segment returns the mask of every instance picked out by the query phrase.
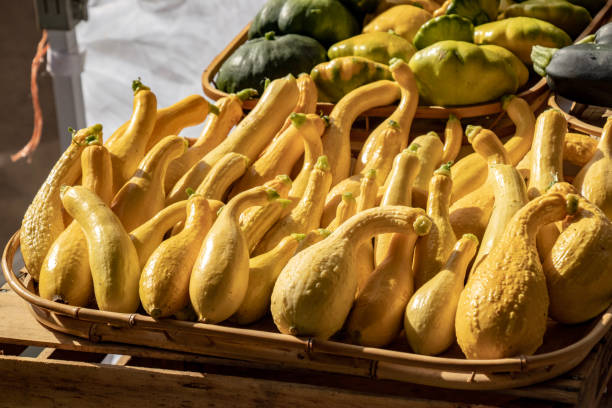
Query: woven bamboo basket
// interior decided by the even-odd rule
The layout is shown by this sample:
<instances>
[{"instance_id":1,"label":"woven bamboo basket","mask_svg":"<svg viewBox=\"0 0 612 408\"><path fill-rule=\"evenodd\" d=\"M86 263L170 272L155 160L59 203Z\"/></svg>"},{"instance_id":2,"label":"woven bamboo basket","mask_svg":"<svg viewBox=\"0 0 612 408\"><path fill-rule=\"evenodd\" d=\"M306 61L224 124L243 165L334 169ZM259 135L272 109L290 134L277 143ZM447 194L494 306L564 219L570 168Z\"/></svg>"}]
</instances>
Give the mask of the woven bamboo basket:
<instances>
[{"instance_id":1,"label":"woven bamboo basket","mask_svg":"<svg viewBox=\"0 0 612 408\"><path fill-rule=\"evenodd\" d=\"M503 112L500 101L468 106L447 107L435 106L418 106L415 117L425 119L447 119L450 113L460 118L472 118L499 114ZM246 41L250 22L226 47L221 53L216 56L202 74L201 80L204 93L214 101L228 95L226 93L217 89L214 82L214 78L224 61L241 45ZM517 95L532 104L548 90L547 81L532 74L528 84ZM608 0L608 2L592 20L576 40L577 41L594 32L602 25L609 20L612 10L612 0ZM377 118L388 117L395 109L394 104L375 108L364 112L361 116L367 118ZM335 104L319 102L317 106L317 111L329 115ZM254 107L258 99L245 101L244 108L248 111Z\"/></svg>"},{"instance_id":2,"label":"woven bamboo basket","mask_svg":"<svg viewBox=\"0 0 612 408\"><path fill-rule=\"evenodd\" d=\"M550 322L544 344L535 355L501 359L481 360L466 360L456 346L442 356L432 357L412 354L406 344L398 343L387 349L364 347L348 344L335 340L320 340L312 338L300 338L278 333L269 318L247 328L187 322L168 319L157 320L140 313L127 314L102 311L90 308L65 305L43 299L37 295L34 283L24 271L18 272L13 269L14 257L19 248L19 231L8 242L2 255L2 267L5 278L12 289L29 304L36 319L48 328L97 342L114 342L154 347L177 351L300 368L318 371L400 381L452 389L483 390L505 389L525 386L551 379L576 367L612 327L612 305L605 313L585 324L570 326L564 326Z\"/></svg>"}]
</instances>

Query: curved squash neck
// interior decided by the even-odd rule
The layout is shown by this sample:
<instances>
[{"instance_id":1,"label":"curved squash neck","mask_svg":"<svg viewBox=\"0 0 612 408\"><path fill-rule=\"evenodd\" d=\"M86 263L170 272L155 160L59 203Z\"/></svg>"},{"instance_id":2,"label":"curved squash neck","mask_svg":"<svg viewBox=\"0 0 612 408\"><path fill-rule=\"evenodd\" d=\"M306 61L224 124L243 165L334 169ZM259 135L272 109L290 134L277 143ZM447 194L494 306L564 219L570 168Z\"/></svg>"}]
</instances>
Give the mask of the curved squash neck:
<instances>
[{"instance_id":1,"label":"curved squash neck","mask_svg":"<svg viewBox=\"0 0 612 408\"><path fill-rule=\"evenodd\" d=\"M467 269L469 263L475 254L478 244L476 240L471 238L462 237L456 244L449 256L444 268L452 273L456 282L463 284Z\"/></svg>"},{"instance_id":2,"label":"curved squash neck","mask_svg":"<svg viewBox=\"0 0 612 408\"><path fill-rule=\"evenodd\" d=\"M163 234L171 228L177 223L185 219L185 215L187 200L182 200L166 207L149 220L129 233L141 241L146 241L158 234Z\"/></svg>"},{"instance_id":3,"label":"curved squash neck","mask_svg":"<svg viewBox=\"0 0 612 408\"><path fill-rule=\"evenodd\" d=\"M527 238L530 245L535 245L537 232L541 226L557 221L562 220L567 214L567 203L564 197L560 194L546 194L531 201L518 211L512 219L505 232L505 239L512 239L517 236L522 236Z\"/></svg>"},{"instance_id":4,"label":"curved squash neck","mask_svg":"<svg viewBox=\"0 0 612 408\"><path fill-rule=\"evenodd\" d=\"M374 207L376 203L376 197L378 193L378 184L375 178L371 178L366 176L362 178L360 185L360 191L359 195L357 199L357 207L356 212L358 213L364 210Z\"/></svg>"},{"instance_id":5,"label":"curved squash neck","mask_svg":"<svg viewBox=\"0 0 612 408\"><path fill-rule=\"evenodd\" d=\"M182 232L193 233L198 234L202 231L207 229L207 226L210 226L211 210L208 201L202 197L198 200L193 198L187 202L187 208L185 224L184 228Z\"/></svg>"},{"instance_id":6,"label":"curved squash neck","mask_svg":"<svg viewBox=\"0 0 612 408\"><path fill-rule=\"evenodd\" d=\"M511 162L507 151L495 133L487 129L482 129L475 137L473 141L472 146L478 154L487 160L488 164L507 164Z\"/></svg>"},{"instance_id":7,"label":"curved squash neck","mask_svg":"<svg viewBox=\"0 0 612 408\"><path fill-rule=\"evenodd\" d=\"M232 199L228 203L221 211L221 215L226 214L233 219L237 221L239 215L247 208L252 206L263 205L271 201L270 195L267 188L257 187L256 188L245 191L237 195Z\"/></svg>"},{"instance_id":8,"label":"curved squash neck","mask_svg":"<svg viewBox=\"0 0 612 408\"><path fill-rule=\"evenodd\" d=\"M511 120L515 125L516 129L514 136L507 141L504 146L508 153L509 163L515 165L521 160L526 153L530 150L535 130L535 117L528 103L522 98L514 97L504 103L504 107Z\"/></svg>"},{"instance_id":9,"label":"curved squash neck","mask_svg":"<svg viewBox=\"0 0 612 408\"><path fill-rule=\"evenodd\" d=\"M148 175L154 180L163 180L167 168L170 162L171 161L178 157L179 153L186 149L186 141L182 140L184 144L182 145L178 144L175 140L170 140L166 142L162 140L144 157L139 166L140 171Z\"/></svg>"},{"instance_id":10,"label":"curved squash neck","mask_svg":"<svg viewBox=\"0 0 612 408\"><path fill-rule=\"evenodd\" d=\"M376 235L386 233L403 233L405 234L414 233L414 223L419 216L424 215L424 210L399 206L393 207L387 207L378 207L359 213L341 225L330 237L337 237L347 239L355 247L362 242Z\"/></svg>"},{"instance_id":11,"label":"curved squash neck","mask_svg":"<svg viewBox=\"0 0 612 408\"><path fill-rule=\"evenodd\" d=\"M399 205L412 206L412 191L415 180L420 168L420 160L416 154L402 152L398 157L395 162L390 176L390 180L380 205Z\"/></svg>"}]
</instances>

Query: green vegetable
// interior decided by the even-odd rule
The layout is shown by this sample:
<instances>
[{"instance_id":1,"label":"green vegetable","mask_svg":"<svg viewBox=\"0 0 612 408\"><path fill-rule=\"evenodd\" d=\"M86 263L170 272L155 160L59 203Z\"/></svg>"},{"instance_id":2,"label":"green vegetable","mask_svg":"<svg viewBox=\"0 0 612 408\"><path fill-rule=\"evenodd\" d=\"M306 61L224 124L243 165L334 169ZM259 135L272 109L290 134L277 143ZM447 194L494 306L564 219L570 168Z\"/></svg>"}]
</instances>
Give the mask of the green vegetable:
<instances>
[{"instance_id":1,"label":"green vegetable","mask_svg":"<svg viewBox=\"0 0 612 408\"><path fill-rule=\"evenodd\" d=\"M480 25L475 27L474 40L475 44L493 44L501 46L511 51L525 63L531 65L531 60L530 56L531 50L534 45L540 45L548 47L560 48L572 44L571 38L562 30L547 22L533 18L527 17L515 17Z\"/></svg>"},{"instance_id":2,"label":"green vegetable","mask_svg":"<svg viewBox=\"0 0 612 408\"><path fill-rule=\"evenodd\" d=\"M340 100L344 95L357 88L368 83L384 79L393 80L389 67L386 65L375 62L366 58L354 56L340 57L328 62L321 63L313 68L310 74L318 89L319 100L334 103Z\"/></svg>"},{"instance_id":3,"label":"green vegetable","mask_svg":"<svg viewBox=\"0 0 612 408\"><path fill-rule=\"evenodd\" d=\"M447 9L445 14L456 14L468 18L476 25L496 20L499 4L499 0L452 0Z\"/></svg>"},{"instance_id":4,"label":"green vegetable","mask_svg":"<svg viewBox=\"0 0 612 408\"><path fill-rule=\"evenodd\" d=\"M443 106L468 105L486 102L497 99L503 95L515 93L518 88L518 80L513 68L502 56L485 48L462 41L447 40L436 43L417 52L410 61L409 65L416 77L419 93L425 103Z\"/></svg>"},{"instance_id":5,"label":"green vegetable","mask_svg":"<svg viewBox=\"0 0 612 408\"><path fill-rule=\"evenodd\" d=\"M528 82L529 76L529 71L523 62L515 55L510 51L505 48L491 44L486 45L481 45L480 47L491 51L496 53L506 60L512 67L517 76L519 89L523 85Z\"/></svg>"},{"instance_id":6,"label":"green vegetable","mask_svg":"<svg viewBox=\"0 0 612 408\"><path fill-rule=\"evenodd\" d=\"M591 21L591 17L588 11L583 7L571 4L570 2L563 0L529 0L522 3L512 5L505 10L504 17L516 17L520 16L531 17L546 21L565 31L573 38L577 37Z\"/></svg>"},{"instance_id":7,"label":"green vegetable","mask_svg":"<svg viewBox=\"0 0 612 408\"><path fill-rule=\"evenodd\" d=\"M263 36L266 32L273 31L279 34L299 34L311 37L327 46L336 42L352 36L358 34L360 29L359 24L353 15L337 0L268 0L256 15L249 30L248 37L250 39Z\"/></svg>"},{"instance_id":8,"label":"green vegetable","mask_svg":"<svg viewBox=\"0 0 612 408\"><path fill-rule=\"evenodd\" d=\"M309 72L313 66L326 60L325 55L325 50L315 39L295 34L291 34L275 37L272 31L263 38L258 38L247 41L237 49L223 64L219 70L215 82L217 88L228 93L234 93L246 88L254 88L262 95L266 79L275 79L285 76L290 73L296 76L303 72Z\"/></svg>"},{"instance_id":9,"label":"green vegetable","mask_svg":"<svg viewBox=\"0 0 612 408\"><path fill-rule=\"evenodd\" d=\"M414 44L417 49L421 49L440 41L447 40L455 40L460 41L473 42L474 27L470 20L458 15L443 15L438 17L434 18L423 24L414 37Z\"/></svg>"},{"instance_id":10,"label":"green vegetable","mask_svg":"<svg viewBox=\"0 0 612 408\"><path fill-rule=\"evenodd\" d=\"M331 46L328 51L329 58L332 59L344 56L361 56L385 64L392 58L400 58L408 62L416 50L414 46L405 39L395 34L386 32L372 32L358 35L337 43Z\"/></svg>"}]
</instances>

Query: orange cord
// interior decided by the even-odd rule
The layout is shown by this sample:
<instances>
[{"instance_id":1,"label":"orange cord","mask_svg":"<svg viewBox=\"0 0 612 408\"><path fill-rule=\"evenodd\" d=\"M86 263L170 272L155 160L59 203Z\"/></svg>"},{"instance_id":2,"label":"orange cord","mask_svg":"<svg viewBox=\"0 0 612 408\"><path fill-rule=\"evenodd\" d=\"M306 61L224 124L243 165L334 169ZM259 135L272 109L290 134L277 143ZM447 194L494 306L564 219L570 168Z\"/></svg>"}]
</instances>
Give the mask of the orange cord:
<instances>
[{"instance_id":1,"label":"orange cord","mask_svg":"<svg viewBox=\"0 0 612 408\"><path fill-rule=\"evenodd\" d=\"M32 102L34 114L34 124L32 136L28 143L18 152L12 155L10 159L14 162L23 158L27 158L27 162L31 162L31 156L34 152L39 144L42 132L43 120L42 112L39 101L38 86L37 80L39 68L48 50L47 35L47 31L43 30L41 39L38 44L36 53L32 61L31 70L31 88Z\"/></svg>"}]
</instances>

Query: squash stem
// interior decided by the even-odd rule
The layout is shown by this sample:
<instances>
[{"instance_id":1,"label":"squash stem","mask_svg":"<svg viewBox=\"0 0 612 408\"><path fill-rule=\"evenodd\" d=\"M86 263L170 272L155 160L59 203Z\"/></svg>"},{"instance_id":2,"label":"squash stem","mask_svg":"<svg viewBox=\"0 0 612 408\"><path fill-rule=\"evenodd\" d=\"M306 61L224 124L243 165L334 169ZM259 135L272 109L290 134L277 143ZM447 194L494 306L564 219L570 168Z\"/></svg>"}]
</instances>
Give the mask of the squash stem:
<instances>
[{"instance_id":1,"label":"squash stem","mask_svg":"<svg viewBox=\"0 0 612 408\"><path fill-rule=\"evenodd\" d=\"M256 89L250 88L246 88L236 93L237 98L243 101L254 98L258 95L258 91Z\"/></svg>"}]
</instances>

